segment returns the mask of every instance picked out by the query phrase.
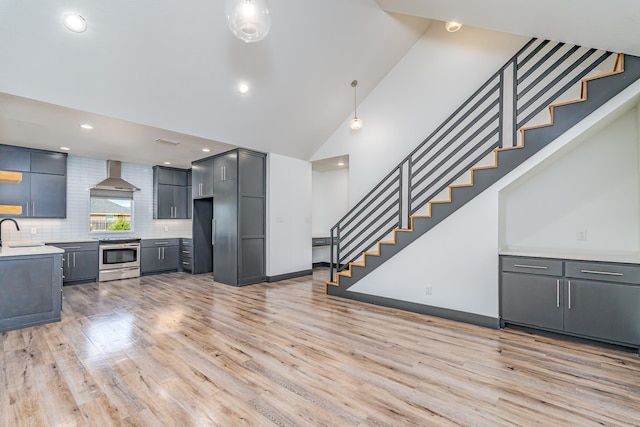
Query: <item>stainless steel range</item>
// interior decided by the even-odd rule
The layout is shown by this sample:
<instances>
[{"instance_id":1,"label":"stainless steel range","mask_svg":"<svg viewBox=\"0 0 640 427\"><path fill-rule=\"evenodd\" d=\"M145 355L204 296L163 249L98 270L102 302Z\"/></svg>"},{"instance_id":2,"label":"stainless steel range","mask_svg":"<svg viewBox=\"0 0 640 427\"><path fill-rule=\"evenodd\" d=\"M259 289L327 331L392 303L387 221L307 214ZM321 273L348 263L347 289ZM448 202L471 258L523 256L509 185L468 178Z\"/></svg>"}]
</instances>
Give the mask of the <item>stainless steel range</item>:
<instances>
[{"instance_id":1,"label":"stainless steel range","mask_svg":"<svg viewBox=\"0 0 640 427\"><path fill-rule=\"evenodd\" d=\"M140 277L140 238L104 238L99 240L99 273L98 282L122 279Z\"/></svg>"}]
</instances>

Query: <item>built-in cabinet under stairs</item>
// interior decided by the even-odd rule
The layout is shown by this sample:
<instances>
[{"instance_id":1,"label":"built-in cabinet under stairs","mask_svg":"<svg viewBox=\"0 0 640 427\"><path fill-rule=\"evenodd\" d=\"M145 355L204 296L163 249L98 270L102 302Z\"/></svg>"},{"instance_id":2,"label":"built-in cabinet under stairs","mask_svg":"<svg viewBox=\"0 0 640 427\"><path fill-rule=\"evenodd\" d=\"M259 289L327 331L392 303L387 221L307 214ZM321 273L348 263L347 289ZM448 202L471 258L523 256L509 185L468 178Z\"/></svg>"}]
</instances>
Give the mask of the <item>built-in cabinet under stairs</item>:
<instances>
[{"instance_id":1,"label":"built-in cabinet under stairs","mask_svg":"<svg viewBox=\"0 0 640 427\"><path fill-rule=\"evenodd\" d=\"M331 262L331 280L326 283L328 294L349 297L349 288L435 226L640 78L640 58L543 40L533 39L527 44L419 146L410 154L344 217L331 230L334 243Z\"/></svg>"}]
</instances>

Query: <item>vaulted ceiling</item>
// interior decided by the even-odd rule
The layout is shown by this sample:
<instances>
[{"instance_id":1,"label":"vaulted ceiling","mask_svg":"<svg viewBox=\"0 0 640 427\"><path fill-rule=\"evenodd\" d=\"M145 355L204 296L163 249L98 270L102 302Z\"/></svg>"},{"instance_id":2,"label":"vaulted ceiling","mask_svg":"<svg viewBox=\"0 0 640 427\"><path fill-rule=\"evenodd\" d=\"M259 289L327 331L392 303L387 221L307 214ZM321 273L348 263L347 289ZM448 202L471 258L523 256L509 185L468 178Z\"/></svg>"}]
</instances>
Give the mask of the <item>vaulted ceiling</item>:
<instances>
[{"instance_id":1,"label":"vaulted ceiling","mask_svg":"<svg viewBox=\"0 0 640 427\"><path fill-rule=\"evenodd\" d=\"M0 142L58 150L61 145L70 147L72 154L150 164L170 161L178 167L188 167L191 160L207 156L200 149L209 148L213 154L237 145L307 160L353 111L352 79L358 79L358 101L362 101L430 26L445 20L459 20L465 24L530 36L537 36L640 55L640 40L634 36L640 20L640 8L636 0L609 1L577 0L527 2L518 0L328 0L272 0L272 30L264 41L248 45L234 38L226 26L224 1L198 0L169 1L85 0L3 0L0 4ZM62 26L62 16L72 10L86 18L88 29L82 34L71 33ZM241 96L235 88L241 80L249 83L250 93ZM78 128L85 121L94 124L92 132ZM181 143L176 146L154 142L159 138Z\"/></svg>"}]
</instances>

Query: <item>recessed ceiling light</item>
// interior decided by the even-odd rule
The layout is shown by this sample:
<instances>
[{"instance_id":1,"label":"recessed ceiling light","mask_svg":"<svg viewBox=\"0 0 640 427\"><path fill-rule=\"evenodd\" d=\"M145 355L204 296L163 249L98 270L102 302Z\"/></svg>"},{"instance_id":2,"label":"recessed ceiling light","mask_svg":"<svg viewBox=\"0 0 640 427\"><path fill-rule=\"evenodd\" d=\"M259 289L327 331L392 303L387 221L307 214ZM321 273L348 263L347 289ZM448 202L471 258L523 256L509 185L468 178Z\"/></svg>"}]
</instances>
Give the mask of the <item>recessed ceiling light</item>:
<instances>
[{"instance_id":1,"label":"recessed ceiling light","mask_svg":"<svg viewBox=\"0 0 640 427\"><path fill-rule=\"evenodd\" d=\"M448 32L455 32L459 30L462 26L462 24L454 21L448 21L445 23L445 27Z\"/></svg>"},{"instance_id":2,"label":"recessed ceiling light","mask_svg":"<svg viewBox=\"0 0 640 427\"><path fill-rule=\"evenodd\" d=\"M91 125L89 124L82 124L79 126L83 129L88 130L92 130L95 128Z\"/></svg>"},{"instance_id":3,"label":"recessed ceiling light","mask_svg":"<svg viewBox=\"0 0 640 427\"><path fill-rule=\"evenodd\" d=\"M69 151L71 149L68 147L66 147L62 146L64 147L59 147L60 149L65 151Z\"/></svg>"},{"instance_id":4,"label":"recessed ceiling light","mask_svg":"<svg viewBox=\"0 0 640 427\"><path fill-rule=\"evenodd\" d=\"M203 148L202 151L205 152L210 152L211 150L207 148Z\"/></svg>"},{"instance_id":5,"label":"recessed ceiling light","mask_svg":"<svg viewBox=\"0 0 640 427\"><path fill-rule=\"evenodd\" d=\"M71 31L78 33L84 32L86 29L86 21L81 15L73 13L69 13L64 15L64 20L63 20L65 27Z\"/></svg>"},{"instance_id":6,"label":"recessed ceiling light","mask_svg":"<svg viewBox=\"0 0 640 427\"><path fill-rule=\"evenodd\" d=\"M171 162L164 162L165 165L171 165Z\"/></svg>"},{"instance_id":7,"label":"recessed ceiling light","mask_svg":"<svg viewBox=\"0 0 640 427\"><path fill-rule=\"evenodd\" d=\"M245 83L240 83L238 86L238 91L240 94L244 94L248 93L249 89L249 86Z\"/></svg>"}]
</instances>

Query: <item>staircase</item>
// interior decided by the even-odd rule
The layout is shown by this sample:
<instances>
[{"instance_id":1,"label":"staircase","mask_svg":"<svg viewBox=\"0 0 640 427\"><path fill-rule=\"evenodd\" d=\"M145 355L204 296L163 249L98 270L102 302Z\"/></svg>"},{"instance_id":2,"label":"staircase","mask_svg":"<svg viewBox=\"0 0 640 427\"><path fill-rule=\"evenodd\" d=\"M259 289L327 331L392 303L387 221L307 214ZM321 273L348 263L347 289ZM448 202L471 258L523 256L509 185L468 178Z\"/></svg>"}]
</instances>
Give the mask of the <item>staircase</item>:
<instances>
[{"instance_id":1,"label":"staircase","mask_svg":"<svg viewBox=\"0 0 640 427\"><path fill-rule=\"evenodd\" d=\"M331 229L332 239L330 281L326 282L326 293L346 297L349 288L507 174L640 78L640 58L544 40L532 39L457 110L396 167Z\"/></svg>"}]
</instances>

